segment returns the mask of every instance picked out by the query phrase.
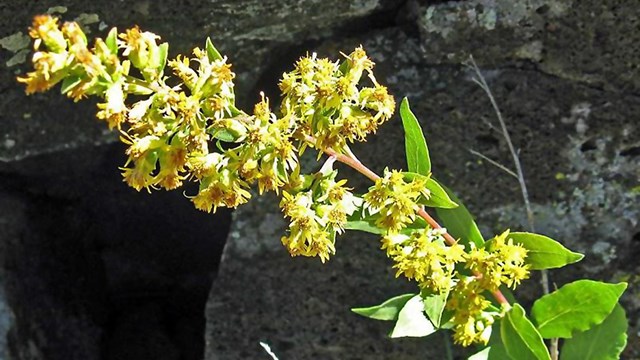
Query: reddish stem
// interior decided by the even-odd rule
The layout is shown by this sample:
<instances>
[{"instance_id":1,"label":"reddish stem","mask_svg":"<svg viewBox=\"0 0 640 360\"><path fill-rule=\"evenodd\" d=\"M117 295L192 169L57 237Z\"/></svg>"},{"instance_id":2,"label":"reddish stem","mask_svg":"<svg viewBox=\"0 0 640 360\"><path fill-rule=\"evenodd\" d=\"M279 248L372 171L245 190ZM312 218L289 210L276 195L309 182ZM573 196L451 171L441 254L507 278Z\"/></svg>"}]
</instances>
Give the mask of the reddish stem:
<instances>
[{"instance_id":1,"label":"reddish stem","mask_svg":"<svg viewBox=\"0 0 640 360\"><path fill-rule=\"evenodd\" d=\"M381 177L360 162L357 158L336 152L336 151L330 148L327 148L322 151L330 156L334 157L338 161L347 165L365 176L374 182ZM440 229L442 228L435 219L424 210L424 208L417 210L417 214L425 220L433 229ZM510 308L510 303L499 289L491 292L492 294L497 301L503 306L508 309ZM446 242L450 245L456 244L458 242L448 232L444 232L443 236ZM305 140L315 145L315 139L306 135ZM483 276L475 271L474 276L478 277Z\"/></svg>"}]
</instances>

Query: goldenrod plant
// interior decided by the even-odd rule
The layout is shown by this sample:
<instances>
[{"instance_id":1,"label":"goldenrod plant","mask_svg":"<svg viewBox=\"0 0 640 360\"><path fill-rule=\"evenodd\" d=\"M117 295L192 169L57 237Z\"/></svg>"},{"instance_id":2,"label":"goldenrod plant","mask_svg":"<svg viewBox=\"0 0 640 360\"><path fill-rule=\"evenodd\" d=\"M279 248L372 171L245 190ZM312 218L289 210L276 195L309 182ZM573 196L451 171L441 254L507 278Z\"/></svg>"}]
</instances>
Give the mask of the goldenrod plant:
<instances>
[{"instance_id":1,"label":"goldenrod plant","mask_svg":"<svg viewBox=\"0 0 640 360\"><path fill-rule=\"evenodd\" d=\"M185 182L199 183L198 193L189 198L197 209L213 213L220 207L236 208L250 200L252 187L260 193L271 191L279 195L282 213L291 223L281 242L292 256L318 257L324 263L334 255L336 237L351 229L379 234L382 249L393 262L396 275L416 282L417 293L399 295L373 307L352 309L356 313L370 318L396 322L390 336L427 336L437 331L452 331L454 343L479 349L470 359L558 359L558 353L548 351L545 339L561 339L560 359L617 359L626 344L627 320L618 300L627 285L578 280L537 299L528 315L510 293L534 271L562 267L584 258L544 235L506 230L488 240L483 237L468 211L451 191L434 179L425 137L405 98L398 106L404 128L408 170L388 169L380 176L362 164L348 147L373 133L394 115L396 101L373 75L374 63L360 46L337 62L311 54L298 60L293 71L283 74L279 86L283 97L279 108L274 111L264 94L251 113L236 108L232 67L208 39L203 49L195 48L191 55L167 60L168 43L159 43L159 36L134 27L123 32L112 29L104 40L97 38L91 47L79 25L70 21L61 25L54 16L36 15L29 33L34 40L33 71L18 78L28 94L45 91L61 82L61 91L76 102L91 95L101 99L96 116L120 133L128 158L121 171L125 182L136 190L177 189ZM365 194L354 194L332 165L338 160L370 179L374 183ZM303 173L299 159L305 150L317 151L317 159L327 159L316 173Z\"/></svg>"}]
</instances>

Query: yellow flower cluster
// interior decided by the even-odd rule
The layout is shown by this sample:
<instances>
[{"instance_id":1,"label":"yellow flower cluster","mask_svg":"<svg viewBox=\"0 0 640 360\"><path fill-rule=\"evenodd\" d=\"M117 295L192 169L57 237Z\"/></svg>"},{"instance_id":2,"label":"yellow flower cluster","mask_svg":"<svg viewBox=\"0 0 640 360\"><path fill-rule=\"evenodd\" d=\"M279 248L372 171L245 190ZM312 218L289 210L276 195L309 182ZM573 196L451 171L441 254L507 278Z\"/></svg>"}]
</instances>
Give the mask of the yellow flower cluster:
<instances>
[{"instance_id":1,"label":"yellow flower cluster","mask_svg":"<svg viewBox=\"0 0 640 360\"><path fill-rule=\"evenodd\" d=\"M122 76L128 74L129 68L129 63L121 63L118 59L113 46L108 46L102 39L97 40L93 49L89 50L86 37L77 23L71 22L64 23L60 28L57 19L48 15L40 15L35 17L29 31L29 35L34 39L34 54L32 60L35 71L29 72L25 77L18 77L18 81L26 84L26 90L27 94L46 91L63 80L63 92L76 101L88 95L97 95L104 97L107 90L120 80ZM123 116L125 108L121 103L112 103L123 96L113 89L108 96L114 100L100 105L101 111L111 111L115 119L108 121L111 127L115 126Z\"/></svg>"},{"instance_id":2,"label":"yellow flower cluster","mask_svg":"<svg viewBox=\"0 0 640 360\"><path fill-rule=\"evenodd\" d=\"M133 164L132 168L125 168L123 174L126 182L136 189L159 187L170 190L180 187L185 179L193 177L200 181L200 193L192 199L197 208L210 211L218 206L236 206L246 201L249 192L240 191L243 184L234 174L226 176L227 171L211 165L209 146L214 128L212 123L232 114L233 102L233 75L225 58L211 59L204 50L197 48L193 50L194 60L198 65L197 71L187 67L190 61L182 58L168 62L175 75L186 81L182 84L188 89L182 90L179 86L170 87L165 82L160 69L164 66L155 62L157 52L163 47L155 45L156 36L149 33L141 33L135 28L122 35L126 41L125 50L145 79L128 78L123 88L145 88L153 90L148 97L138 101L128 108L126 120L129 128L123 131L123 141L130 144L128 164ZM215 109L211 107L211 103L219 104Z\"/></svg>"},{"instance_id":3,"label":"yellow flower cluster","mask_svg":"<svg viewBox=\"0 0 640 360\"><path fill-rule=\"evenodd\" d=\"M451 292L447 301L446 308L453 311L454 335L454 342L463 346L468 346L474 344L486 344L491 336L492 326L494 319L501 314L487 310L491 304L482 293L486 290L474 277L461 277Z\"/></svg>"},{"instance_id":4,"label":"yellow flower cluster","mask_svg":"<svg viewBox=\"0 0 640 360\"><path fill-rule=\"evenodd\" d=\"M279 85L284 96L281 108L282 113L293 117L300 123L299 127L304 135L313 136L319 149L330 148L342 153L347 142L363 141L368 134L375 132L380 125L391 117L395 110L395 102L393 97L389 95L386 88L378 83L372 73L373 63L367 56L363 48L359 47L346 57L346 61L341 64L324 58L317 58L315 53L300 59L292 72L285 73ZM358 88L363 72L367 73L374 87Z\"/></svg>"},{"instance_id":5,"label":"yellow flower cluster","mask_svg":"<svg viewBox=\"0 0 640 360\"><path fill-rule=\"evenodd\" d=\"M158 44L158 36L135 27L119 33L114 28L105 40L97 39L93 48L88 48L86 37L77 23L68 22L60 27L57 19L48 15L42 15L35 18L29 34L35 39L34 71L17 80L27 84L27 93L47 90L57 83L63 81L63 92L76 100L94 94L105 100L98 104L97 117L107 122L110 128L119 128L122 141L129 145L127 162L122 169L124 181L137 190L154 188L175 189L188 179L198 180L199 192L191 198L197 209L214 212L218 207L236 207L250 199L250 187L256 183L259 192L276 191L290 184L292 173L299 174L298 153L308 145L323 147L331 145L341 150L345 141L363 140L365 136L393 114L395 104L393 99L371 74L373 63L361 48L357 49L340 64L312 56L301 59L294 71L284 75L281 84L285 97L280 117L271 111L268 100L263 97L251 116L235 108L234 75L226 61L209 42L204 50L195 48L192 57L179 56L167 62L168 44ZM182 83L175 86L167 85L164 73L165 63ZM357 84L365 71L373 82L373 87L360 89ZM213 141L225 143L219 152L211 152L209 148ZM130 94L139 97L131 106L125 102ZM313 137L309 143L305 136Z\"/></svg>"},{"instance_id":6,"label":"yellow flower cluster","mask_svg":"<svg viewBox=\"0 0 640 360\"><path fill-rule=\"evenodd\" d=\"M505 231L487 243L485 248L477 248L471 242L471 249L465 255L465 267L473 272L475 276L462 278L451 291L446 307L454 312L453 321L454 325L454 341L464 346L476 343L482 343L486 344L489 339L494 318L500 314L496 312L487 311L491 303L485 298L485 293L496 291L503 284L514 289L523 280L529 277L529 269L525 262L527 250L519 244L514 244L512 239L509 239L509 231Z\"/></svg>"},{"instance_id":7,"label":"yellow flower cluster","mask_svg":"<svg viewBox=\"0 0 640 360\"><path fill-rule=\"evenodd\" d=\"M445 245L443 235L444 229L432 229L428 227L424 229L414 231L407 235L398 233L385 235L382 239L382 248L386 250L387 256L395 262L394 267L397 271L396 276L404 275L406 278L417 281L422 289L427 289L434 293L448 292L455 284L455 267L457 263L464 261L465 257L464 246L457 244L450 246Z\"/></svg>"},{"instance_id":8,"label":"yellow flower cluster","mask_svg":"<svg viewBox=\"0 0 640 360\"><path fill-rule=\"evenodd\" d=\"M387 231L382 236L382 248L393 261L397 276L403 276L418 283L421 289L434 294L448 293L447 308L453 311L454 339L456 343L466 346L477 343L486 343L489 338L494 318L501 313L486 311L490 304L483 293L497 291L502 284L514 288L530 274L525 261L527 250L510 239L508 230L487 243L485 247L476 247L472 242L469 249L458 243L446 244L444 237L445 229L434 229L427 225L421 229L408 228L416 222L416 213L420 208L421 201L429 197L425 177L415 177L408 182L404 173L386 170L384 176L378 179L363 197L365 210L374 217L376 226Z\"/></svg>"},{"instance_id":9,"label":"yellow flower cluster","mask_svg":"<svg viewBox=\"0 0 640 360\"><path fill-rule=\"evenodd\" d=\"M477 281L484 290L495 291L503 284L511 288L515 288L521 281L528 278L529 274L528 265L524 263L528 251L519 244L514 244L512 239L509 238L509 231L507 230L490 241L485 248L478 248L472 245L467 257L465 267L480 275L478 277Z\"/></svg>"},{"instance_id":10,"label":"yellow flower cluster","mask_svg":"<svg viewBox=\"0 0 640 360\"><path fill-rule=\"evenodd\" d=\"M289 232L287 236L282 237L282 242L292 256L319 256L322 262L328 260L330 256L335 253L335 239L336 233L342 233L348 216L353 214L362 204L362 199L355 196L345 186L346 180L335 181L337 171L320 171L308 181L302 180L298 188L284 191L280 206L285 216L290 219Z\"/></svg>"},{"instance_id":11,"label":"yellow flower cluster","mask_svg":"<svg viewBox=\"0 0 640 360\"><path fill-rule=\"evenodd\" d=\"M430 195L429 191L426 187L427 177L414 178L409 182L405 181L405 176L401 171L384 169L384 176L378 179L375 183L363 197L365 201L365 207L371 215L377 215L376 226L387 230L391 233L396 233L415 221L416 213L420 208L419 201L421 198L428 199Z\"/></svg>"}]
</instances>

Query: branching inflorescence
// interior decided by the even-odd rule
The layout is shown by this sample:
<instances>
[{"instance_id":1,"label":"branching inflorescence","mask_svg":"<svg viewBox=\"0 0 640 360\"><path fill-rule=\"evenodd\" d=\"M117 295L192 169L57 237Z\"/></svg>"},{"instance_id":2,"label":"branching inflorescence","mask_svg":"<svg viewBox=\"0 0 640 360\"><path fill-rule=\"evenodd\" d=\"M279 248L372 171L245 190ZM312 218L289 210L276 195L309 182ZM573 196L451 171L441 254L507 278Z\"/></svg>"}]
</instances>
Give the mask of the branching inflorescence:
<instances>
[{"instance_id":1,"label":"branching inflorescence","mask_svg":"<svg viewBox=\"0 0 640 360\"><path fill-rule=\"evenodd\" d=\"M396 274L417 282L423 296L440 296L454 331L454 341L465 346L489 341L493 322L511 309L500 289L513 288L530 275L526 247L513 240L507 231L482 245L462 238L454 239L425 211L425 207L456 207L443 189L427 172L388 170L380 177L361 164L348 147L352 143L364 140L394 115L396 103L385 86L379 84L373 73L374 64L360 46L337 62L311 55L302 57L291 72L285 73L279 83L282 99L279 109L274 112L264 94L251 113L236 109L232 67L208 39L204 49L194 48L191 57L179 56L167 62L168 44L158 44L159 36L135 27L119 34L114 27L104 41L98 38L91 49L78 23L65 23L60 27L56 18L43 15L35 18L29 33L34 40L33 71L17 80L25 84L27 93L46 91L61 81L62 92L76 101L93 94L104 101L98 104L97 117L120 132L128 158L122 170L124 181L135 189L177 189L186 181L198 182L200 190L189 198L197 209L214 213L218 207L234 208L247 202L255 187L259 193L272 191L281 196L280 207L290 224L282 243L292 256L318 256L323 263L334 254L336 235L350 229L370 231L381 235L382 248L393 262ZM332 166L336 160L347 164L375 182L364 195L353 194ZM302 173L299 158L308 147L329 156L322 169L314 173ZM165 75L166 64L175 77ZM493 304L488 298L492 293L498 304Z\"/></svg>"}]
</instances>

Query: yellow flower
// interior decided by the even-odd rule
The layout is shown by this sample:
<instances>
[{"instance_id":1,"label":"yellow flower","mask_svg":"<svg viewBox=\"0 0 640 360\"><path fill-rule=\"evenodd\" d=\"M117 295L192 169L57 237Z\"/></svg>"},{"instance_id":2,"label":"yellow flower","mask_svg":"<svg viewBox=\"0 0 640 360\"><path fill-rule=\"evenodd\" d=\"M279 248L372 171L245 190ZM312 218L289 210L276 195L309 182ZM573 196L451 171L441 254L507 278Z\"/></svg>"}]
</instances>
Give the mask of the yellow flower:
<instances>
[{"instance_id":1,"label":"yellow flower","mask_svg":"<svg viewBox=\"0 0 640 360\"><path fill-rule=\"evenodd\" d=\"M123 55L127 56L135 67L141 70L147 68L154 56L158 56L158 47L156 42L160 37L150 32L141 32L139 28L137 26L126 30L125 33L119 34L120 38L125 41L125 49Z\"/></svg>"},{"instance_id":2,"label":"yellow flower","mask_svg":"<svg viewBox=\"0 0 640 360\"><path fill-rule=\"evenodd\" d=\"M280 206L285 216L291 219L289 227L289 234L281 239L282 242L292 256L319 256L322 262L324 262L329 259L330 255L335 253L335 247L332 239L334 235L330 237L325 225L314 209L312 210L313 200L310 192L303 192L293 195L283 190Z\"/></svg>"},{"instance_id":3,"label":"yellow flower","mask_svg":"<svg viewBox=\"0 0 640 360\"><path fill-rule=\"evenodd\" d=\"M59 28L58 23L58 19L49 15L38 15L34 17L32 26L29 29L29 35L35 40L33 49L38 50L41 43L44 42L45 46L52 52L57 53L64 51L67 47L67 43L62 32Z\"/></svg>"},{"instance_id":4,"label":"yellow flower","mask_svg":"<svg viewBox=\"0 0 640 360\"><path fill-rule=\"evenodd\" d=\"M190 58L179 55L173 60L169 60L168 64L173 70L174 74L179 77L186 86L190 89L194 89L198 79L196 72L190 66Z\"/></svg>"},{"instance_id":5,"label":"yellow flower","mask_svg":"<svg viewBox=\"0 0 640 360\"><path fill-rule=\"evenodd\" d=\"M58 53L37 51L33 56L32 61L36 71L30 72L24 77L18 77L16 81L27 84L26 93L29 94L46 91L64 78L68 74L67 69L69 62L69 55L65 52Z\"/></svg>"},{"instance_id":6,"label":"yellow flower","mask_svg":"<svg viewBox=\"0 0 640 360\"><path fill-rule=\"evenodd\" d=\"M251 195L247 190L247 184L236 176L238 175L229 170L223 168L221 171L202 179L199 192L196 196L191 199L197 209L208 212L216 212L218 207L223 207L234 208L247 202Z\"/></svg>"},{"instance_id":7,"label":"yellow flower","mask_svg":"<svg viewBox=\"0 0 640 360\"><path fill-rule=\"evenodd\" d=\"M125 104L125 96L120 83L112 84L105 94L106 103L100 103L97 105L100 110L97 114L98 118L106 121L110 129L116 128L120 128L120 126L126 119L126 115L128 110Z\"/></svg>"},{"instance_id":8,"label":"yellow flower","mask_svg":"<svg viewBox=\"0 0 640 360\"><path fill-rule=\"evenodd\" d=\"M145 187L148 192L150 187L155 182L152 174L156 166L156 159L151 153L149 155L138 159L134 161L134 168L121 168L124 181L131 187L138 191Z\"/></svg>"}]
</instances>

